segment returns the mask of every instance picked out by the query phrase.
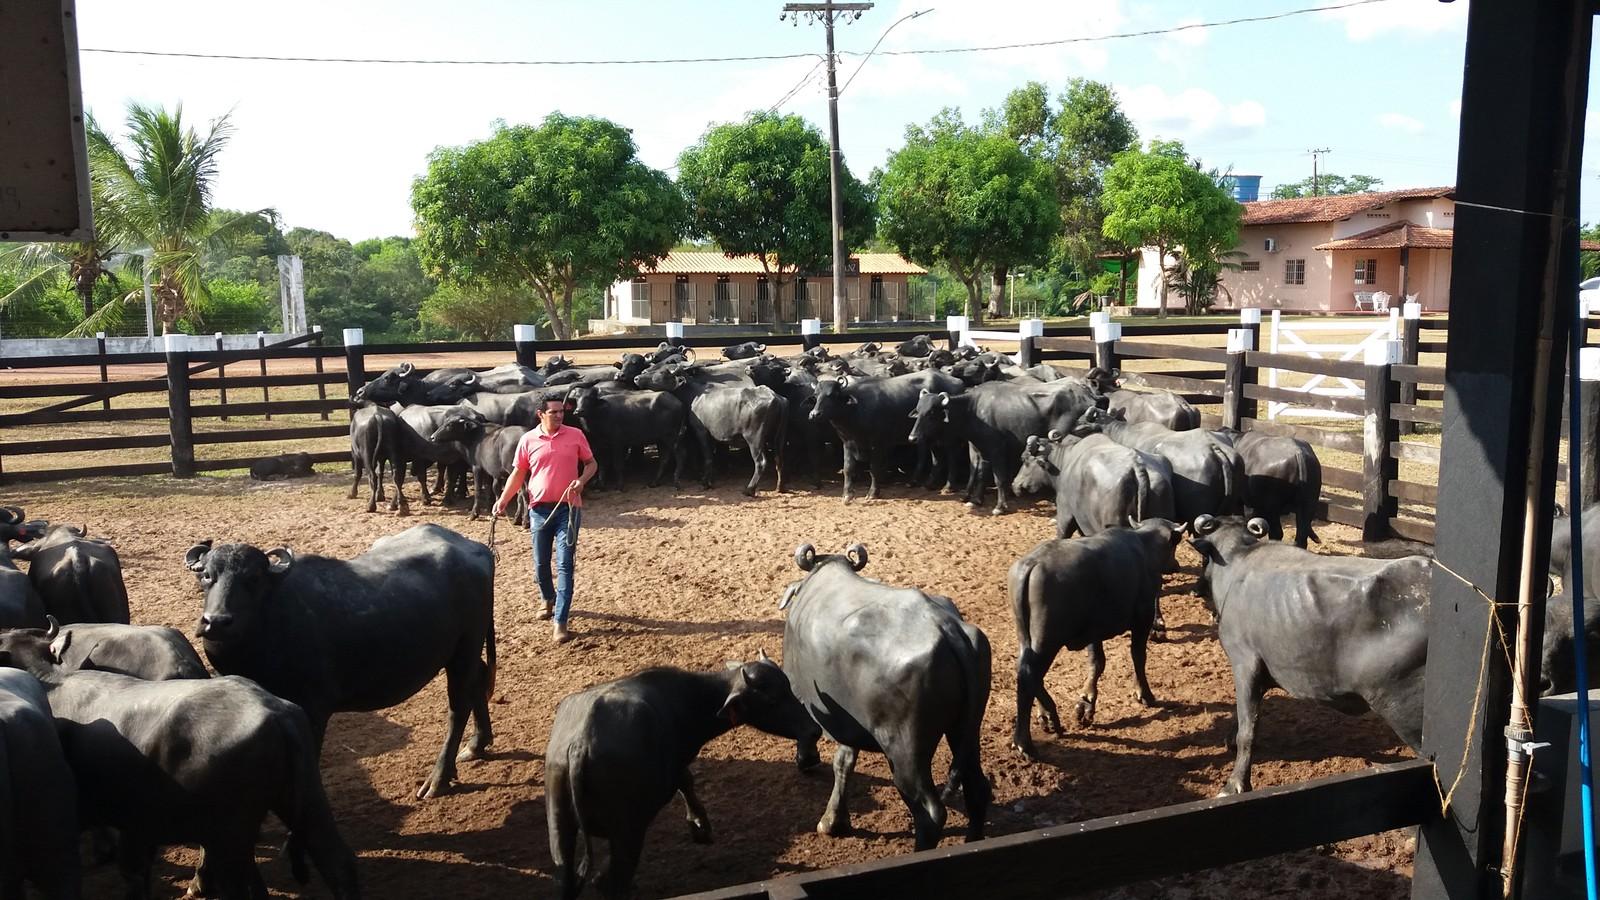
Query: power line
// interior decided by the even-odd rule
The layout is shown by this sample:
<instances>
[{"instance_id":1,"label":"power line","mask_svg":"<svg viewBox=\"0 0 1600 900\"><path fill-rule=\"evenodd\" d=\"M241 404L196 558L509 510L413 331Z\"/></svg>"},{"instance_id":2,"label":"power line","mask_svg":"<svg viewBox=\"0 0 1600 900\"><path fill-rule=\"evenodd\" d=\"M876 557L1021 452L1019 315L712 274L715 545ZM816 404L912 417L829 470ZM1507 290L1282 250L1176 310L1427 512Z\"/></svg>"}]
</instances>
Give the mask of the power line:
<instances>
[{"instance_id":1,"label":"power line","mask_svg":"<svg viewBox=\"0 0 1600 900\"><path fill-rule=\"evenodd\" d=\"M388 58L327 57L205 53L104 48L80 48L81 53L208 60L392 65L491 66L526 67L671 65L788 60L815 57L813 53L770 54L766 55L643 59L525 60ZM1136 31L1044 41L973 47L876 51L878 55L897 56L971 53L1079 44L1157 36L1189 31L1276 20L1320 12L1334 11L1393 1L1389 0L1352 0L1348 2L1295 9L1278 13ZM840 51L838 55L865 56L871 54L858 51Z\"/></svg>"},{"instance_id":2,"label":"power line","mask_svg":"<svg viewBox=\"0 0 1600 900\"><path fill-rule=\"evenodd\" d=\"M804 77L768 109L769 114L775 112L807 86L813 79L825 61L820 55L817 61Z\"/></svg>"}]
</instances>

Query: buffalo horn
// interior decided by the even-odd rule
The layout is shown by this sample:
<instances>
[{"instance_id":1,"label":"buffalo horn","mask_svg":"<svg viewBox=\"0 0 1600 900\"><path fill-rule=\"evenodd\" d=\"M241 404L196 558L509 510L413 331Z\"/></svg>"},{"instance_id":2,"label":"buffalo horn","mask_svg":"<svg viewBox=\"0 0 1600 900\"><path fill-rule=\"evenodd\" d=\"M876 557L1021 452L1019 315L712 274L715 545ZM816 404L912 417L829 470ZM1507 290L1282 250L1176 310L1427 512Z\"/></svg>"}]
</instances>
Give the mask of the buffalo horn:
<instances>
[{"instance_id":1,"label":"buffalo horn","mask_svg":"<svg viewBox=\"0 0 1600 900\"><path fill-rule=\"evenodd\" d=\"M815 550L812 544L807 543L799 546L795 551L794 558L797 567L804 571L810 571L814 565L815 559Z\"/></svg>"},{"instance_id":2,"label":"buffalo horn","mask_svg":"<svg viewBox=\"0 0 1600 900\"><path fill-rule=\"evenodd\" d=\"M412 363L408 362L403 362L398 369L398 374L403 377L408 376L414 371L414 367Z\"/></svg>"},{"instance_id":3,"label":"buffalo horn","mask_svg":"<svg viewBox=\"0 0 1600 900\"><path fill-rule=\"evenodd\" d=\"M1220 526L1213 515L1203 514L1195 519L1193 525L1195 534L1207 535L1215 531Z\"/></svg>"},{"instance_id":4,"label":"buffalo horn","mask_svg":"<svg viewBox=\"0 0 1600 900\"><path fill-rule=\"evenodd\" d=\"M1051 428L1047 434L1047 440L1053 443L1058 443L1065 437L1059 430Z\"/></svg>"},{"instance_id":5,"label":"buffalo horn","mask_svg":"<svg viewBox=\"0 0 1600 900\"><path fill-rule=\"evenodd\" d=\"M950 402L950 395L946 392L940 392L941 406L947 407Z\"/></svg>"},{"instance_id":6,"label":"buffalo horn","mask_svg":"<svg viewBox=\"0 0 1600 900\"><path fill-rule=\"evenodd\" d=\"M292 566L294 562L294 555L290 549L280 545L265 552L270 562L269 571L280 575L286 573Z\"/></svg>"},{"instance_id":7,"label":"buffalo horn","mask_svg":"<svg viewBox=\"0 0 1600 900\"><path fill-rule=\"evenodd\" d=\"M1134 515L1130 514L1128 516L1128 523L1129 527L1133 528L1137 528L1139 526L1139 522Z\"/></svg>"},{"instance_id":8,"label":"buffalo horn","mask_svg":"<svg viewBox=\"0 0 1600 900\"><path fill-rule=\"evenodd\" d=\"M861 542L853 542L845 549L845 556L850 562L854 571L860 572L866 565L868 561L867 548Z\"/></svg>"},{"instance_id":9,"label":"buffalo horn","mask_svg":"<svg viewBox=\"0 0 1600 900\"><path fill-rule=\"evenodd\" d=\"M763 649L765 648L758 648L756 658L758 662L770 662L770 659Z\"/></svg>"},{"instance_id":10,"label":"buffalo horn","mask_svg":"<svg viewBox=\"0 0 1600 900\"><path fill-rule=\"evenodd\" d=\"M1246 527L1247 531L1252 535L1259 538L1268 535L1268 529L1266 519L1259 517L1253 517L1247 522Z\"/></svg>"},{"instance_id":11,"label":"buffalo horn","mask_svg":"<svg viewBox=\"0 0 1600 900\"><path fill-rule=\"evenodd\" d=\"M0 523L1 524L16 524L24 521L25 515L22 508L14 506L2 506L0 510L4 512L9 518Z\"/></svg>"},{"instance_id":12,"label":"buffalo horn","mask_svg":"<svg viewBox=\"0 0 1600 900\"><path fill-rule=\"evenodd\" d=\"M54 639L60 631L60 625L57 619L52 615L47 615L47 621L48 625L45 636L48 639Z\"/></svg>"},{"instance_id":13,"label":"buffalo horn","mask_svg":"<svg viewBox=\"0 0 1600 900\"><path fill-rule=\"evenodd\" d=\"M929 395L930 391L926 388L920 389L919 397L925 397Z\"/></svg>"},{"instance_id":14,"label":"buffalo horn","mask_svg":"<svg viewBox=\"0 0 1600 900\"><path fill-rule=\"evenodd\" d=\"M185 566L192 571L198 572L204 570L205 560L212 547L212 540L208 539L192 546L186 553L184 558Z\"/></svg>"}]
</instances>

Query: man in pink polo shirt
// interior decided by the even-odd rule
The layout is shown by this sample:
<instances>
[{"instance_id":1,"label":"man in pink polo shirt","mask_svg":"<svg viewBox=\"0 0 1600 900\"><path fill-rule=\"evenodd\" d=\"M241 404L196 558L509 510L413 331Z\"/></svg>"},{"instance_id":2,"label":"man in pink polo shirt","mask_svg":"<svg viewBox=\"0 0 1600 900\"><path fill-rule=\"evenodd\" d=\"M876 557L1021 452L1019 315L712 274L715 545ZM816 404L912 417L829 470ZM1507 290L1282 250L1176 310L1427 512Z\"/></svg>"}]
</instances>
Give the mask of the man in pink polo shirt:
<instances>
[{"instance_id":1,"label":"man in pink polo shirt","mask_svg":"<svg viewBox=\"0 0 1600 900\"><path fill-rule=\"evenodd\" d=\"M572 637L567 628L572 592L576 542L581 522L582 489L598 469L585 434L576 427L564 427L565 403L562 398L547 398L539 414L539 426L525 434L515 450L514 469L494 507L494 515L501 515L519 489L527 482L531 536L537 582L543 603L540 619L554 618L553 639L562 644Z\"/></svg>"}]
</instances>

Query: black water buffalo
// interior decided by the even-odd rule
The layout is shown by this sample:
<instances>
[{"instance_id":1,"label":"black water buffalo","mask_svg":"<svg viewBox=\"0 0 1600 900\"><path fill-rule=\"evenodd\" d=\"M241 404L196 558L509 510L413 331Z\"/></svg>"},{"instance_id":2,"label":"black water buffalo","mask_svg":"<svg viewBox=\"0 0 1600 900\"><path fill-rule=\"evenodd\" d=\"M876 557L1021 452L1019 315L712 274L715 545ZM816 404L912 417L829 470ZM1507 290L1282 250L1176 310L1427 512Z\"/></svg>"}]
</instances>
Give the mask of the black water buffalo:
<instances>
[{"instance_id":1,"label":"black water buffalo","mask_svg":"<svg viewBox=\"0 0 1600 900\"><path fill-rule=\"evenodd\" d=\"M591 386L572 389L568 396L575 425L581 426L591 441L597 459L606 460L600 472L606 486L621 490L624 486L627 457L631 448L654 444L657 450L659 460L656 472L648 484L653 487L659 484L669 465L676 456L673 487L680 487L685 458L680 447L687 425L687 411L683 402L672 393L653 391L632 391L617 393L604 393Z\"/></svg>"},{"instance_id":2,"label":"black water buffalo","mask_svg":"<svg viewBox=\"0 0 1600 900\"><path fill-rule=\"evenodd\" d=\"M652 366L670 362L686 362L693 361L695 357L694 349L684 345L674 345L664 341L658 345L657 350L645 355L647 363Z\"/></svg>"},{"instance_id":3,"label":"black water buffalo","mask_svg":"<svg viewBox=\"0 0 1600 900\"><path fill-rule=\"evenodd\" d=\"M722 348L721 355L728 360L741 360L759 357L766 352L767 348L765 344L752 341L748 341Z\"/></svg>"},{"instance_id":4,"label":"black water buffalo","mask_svg":"<svg viewBox=\"0 0 1600 900\"><path fill-rule=\"evenodd\" d=\"M1202 514L1225 514L1237 511L1241 503L1244 478L1243 464L1237 452L1208 432L1196 430L1176 432L1154 423L1130 424L1115 413L1093 409L1086 412L1073 432L1081 436L1100 432L1116 442L1166 459L1173 473L1174 498L1178 519L1191 523Z\"/></svg>"},{"instance_id":5,"label":"black water buffalo","mask_svg":"<svg viewBox=\"0 0 1600 900\"><path fill-rule=\"evenodd\" d=\"M477 410L490 422L503 425L515 425L530 429L538 426L538 411L542 409L547 399L564 399L571 390L571 386L555 385L519 393L505 394L477 393L467 398L465 403Z\"/></svg>"},{"instance_id":6,"label":"black water buffalo","mask_svg":"<svg viewBox=\"0 0 1600 900\"><path fill-rule=\"evenodd\" d=\"M397 402L409 405L446 405L453 404L480 390L476 374L469 371L465 376L459 376L445 382L429 382L416 372L414 366L408 362L387 370L359 389L351 398L353 403L387 404Z\"/></svg>"},{"instance_id":7,"label":"black water buffalo","mask_svg":"<svg viewBox=\"0 0 1600 900\"><path fill-rule=\"evenodd\" d=\"M309 454L302 452L292 452L259 459L252 463L249 469L250 479L260 481L287 478L309 477L315 474L312 468L312 462Z\"/></svg>"},{"instance_id":8,"label":"black water buffalo","mask_svg":"<svg viewBox=\"0 0 1600 900\"><path fill-rule=\"evenodd\" d=\"M679 389L678 395L688 408L687 424L702 451L702 483L709 488L712 482L714 443L742 444L747 447L754 465L753 475L742 492L753 497L770 463L776 472L775 491L783 491L783 451L789 420L788 401L771 388L764 386L705 385L695 380Z\"/></svg>"},{"instance_id":9,"label":"black water buffalo","mask_svg":"<svg viewBox=\"0 0 1600 900\"><path fill-rule=\"evenodd\" d=\"M931 760L941 736L948 744L953 758L945 795L962 788L968 817L967 840L982 839L992 790L981 768L979 733L990 690L991 657L988 639L980 629L964 621L951 599L868 580L856 574L867 564L866 547L856 542L842 555L817 555L809 543L796 549L795 562L808 576L788 587L780 607L789 609L784 632L784 667L799 700L839 747L834 758L835 785L827 808L816 830L835 835L849 832L848 781L860 750L882 752L888 758L896 787L913 816L916 850L937 845L947 812L932 779Z\"/></svg>"},{"instance_id":10,"label":"black water buffalo","mask_svg":"<svg viewBox=\"0 0 1600 900\"><path fill-rule=\"evenodd\" d=\"M1010 566L1008 581L1013 613L1018 632L1020 652L1017 667L1017 708L1012 746L1028 757L1035 755L1028 723L1035 698L1039 701L1045 730L1059 733L1062 728L1056 705L1046 690L1043 679L1059 650L1088 650L1089 673L1074 714L1079 726L1093 723L1098 694L1098 681L1105 667L1104 641L1128 632L1130 636L1130 653L1137 686L1136 699L1147 708L1156 704L1145 673L1147 640L1156 617L1163 573L1175 569L1174 549L1182 538L1184 526L1163 518L1152 518L1131 527L1113 528L1076 540L1053 539L1042 542Z\"/></svg>"},{"instance_id":11,"label":"black water buffalo","mask_svg":"<svg viewBox=\"0 0 1600 900\"><path fill-rule=\"evenodd\" d=\"M416 793L422 799L444 791L456 774L457 751L470 712L475 722L474 736L459 759L479 759L493 738L487 708L496 670L493 607L494 558L488 547L436 525L424 524L376 540L369 550L349 562L311 555L298 559L285 547L264 552L250 545L200 543L187 550L184 564L196 574L205 599L198 629L206 656L219 673L249 677L270 691L305 708L319 748L330 716L335 712L377 710L405 701L444 670L448 681L449 731L433 771Z\"/></svg>"},{"instance_id":12,"label":"black water buffalo","mask_svg":"<svg viewBox=\"0 0 1600 900\"><path fill-rule=\"evenodd\" d=\"M821 381L816 386L815 404L809 416L814 422L832 424L843 444L843 500L848 503L853 497L853 473L858 462L867 459L869 472L868 499L877 499L880 480L884 477L889 450L907 442L906 420L912 414L923 391L957 394L963 391L966 385L951 375L935 369L884 379Z\"/></svg>"},{"instance_id":13,"label":"black water buffalo","mask_svg":"<svg viewBox=\"0 0 1600 900\"><path fill-rule=\"evenodd\" d=\"M482 372L473 372L467 369L439 369L429 373L424 381L451 381L471 374L475 379L474 388L475 392L504 393L517 393L541 387L545 384L544 372L516 363L510 363Z\"/></svg>"},{"instance_id":14,"label":"black water buffalo","mask_svg":"<svg viewBox=\"0 0 1600 900\"><path fill-rule=\"evenodd\" d=\"M399 416L383 406L364 405L351 410L350 426L352 462L355 479L346 498L355 500L364 475L368 480L370 492L367 513L375 512L377 503L383 499L383 468L389 465L394 481L394 491L389 503L389 510L410 514L403 490L406 460L402 453L399 435Z\"/></svg>"},{"instance_id":15,"label":"black water buffalo","mask_svg":"<svg viewBox=\"0 0 1600 900\"><path fill-rule=\"evenodd\" d=\"M1295 515L1297 547L1305 548L1311 540L1320 541L1313 529L1313 519L1321 497L1322 473L1320 461L1309 444L1297 438L1272 435L1257 431L1239 432L1229 429L1222 429L1211 433L1233 446L1243 462L1245 477L1243 497L1245 516L1262 517L1268 522L1269 536L1275 540L1283 540L1282 516Z\"/></svg>"},{"instance_id":16,"label":"black water buffalo","mask_svg":"<svg viewBox=\"0 0 1600 900\"><path fill-rule=\"evenodd\" d=\"M1576 669L1572 596L1571 591L1564 591L1546 600L1540 672L1540 696L1573 692L1579 688ZM1592 690L1600 686L1600 598L1586 594L1583 605L1587 661L1588 687Z\"/></svg>"},{"instance_id":17,"label":"black water buffalo","mask_svg":"<svg viewBox=\"0 0 1600 900\"><path fill-rule=\"evenodd\" d=\"M579 895L584 882L578 859L595 860L592 838L608 840L610 867L601 883L607 896L629 897L647 827L675 793L684 798L691 837L697 843L712 842L708 816L695 794L689 766L705 743L743 723L813 748L822 731L795 698L786 676L763 654L756 660L721 672L699 673L670 668L652 668L566 696L558 703L545 756L545 790L549 845L556 872L556 893L565 900ZM815 764L815 755L801 763Z\"/></svg>"},{"instance_id":18,"label":"black water buffalo","mask_svg":"<svg viewBox=\"0 0 1600 900\"><path fill-rule=\"evenodd\" d=\"M1600 596L1600 505L1592 505L1583 510L1581 523L1583 546L1584 589L1582 593L1591 597ZM1571 580L1571 519L1559 505L1553 525L1549 562L1549 574L1565 583Z\"/></svg>"},{"instance_id":19,"label":"black water buffalo","mask_svg":"<svg viewBox=\"0 0 1600 900\"><path fill-rule=\"evenodd\" d=\"M1421 555L1386 560L1318 554L1268 538L1267 522L1259 518L1201 516L1190 540L1205 560L1206 592L1218 620L1218 635L1234 674L1237 709L1236 757L1234 770L1221 794L1243 793L1250 789L1250 763L1256 721L1262 695L1274 686L1296 698L1320 701L1350 715L1373 710L1411 747L1420 747L1431 562Z\"/></svg>"},{"instance_id":20,"label":"black water buffalo","mask_svg":"<svg viewBox=\"0 0 1600 900\"><path fill-rule=\"evenodd\" d=\"M77 900L81 897L76 780L64 754L44 687L32 675L12 669L0 669L0 897L21 900L25 880L47 900Z\"/></svg>"},{"instance_id":21,"label":"black water buffalo","mask_svg":"<svg viewBox=\"0 0 1600 900\"><path fill-rule=\"evenodd\" d=\"M61 643L62 650L56 662L66 671L102 671L125 675L149 681L210 678L210 674L188 640L176 629L165 626L140 626L111 623L84 623L62 626L52 618L47 629L25 629L48 641L53 641L60 635L71 635Z\"/></svg>"},{"instance_id":22,"label":"black water buffalo","mask_svg":"<svg viewBox=\"0 0 1600 900\"><path fill-rule=\"evenodd\" d=\"M43 603L28 574L18 570L12 559L11 542L15 540L31 541L44 535L48 526L44 521L25 522L25 513L20 507L0 507L0 628L18 628L41 627L46 624L46 614Z\"/></svg>"},{"instance_id":23,"label":"black water buffalo","mask_svg":"<svg viewBox=\"0 0 1600 900\"><path fill-rule=\"evenodd\" d=\"M488 499L492 507L495 486L504 481L513 470L516 446L528 430L520 426L503 426L487 421L471 407L457 406L445 415L429 440L439 443L455 443L464 446L473 475L473 501L470 518L478 519L481 500ZM514 514L514 521L521 525L525 511L520 509ZM521 493L515 500L520 504L524 499Z\"/></svg>"},{"instance_id":24,"label":"black water buffalo","mask_svg":"<svg viewBox=\"0 0 1600 900\"><path fill-rule=\"evenodd\" d=\"M46 614L65 624L89 622L129 623L129 604L120 561L115 550L108 542L87 538L85 526L53 525L39 538L13 548L12 557L30 562L29 577L42 600Z\"/></svg>"},{"instance_id":25,"label":"black water buffalo","mask_svg":"<svg viewBox=\"0 0 1600 900\"><path fill-rule=\"evenodd\" d=\"M1067 538L1079 533L1092 536L1110 528L1124 526L1130 518L1138 522L1151 518L1167 519L1176 517L1171 470L1165 458L1121 445L1098 433L1082 439L1053 432L1046 438L1031 437L1026 444L1022 463L1012 487L1020 495L1051 489L1055 497L1057 538Z\"/></svg>"},{"instance_id":26,"label":"black water buffalo","mask_svg":"<svg viewBox=\"0 0 1600 900\"><path fill-rule=\"evenodd\" d=\"M1122 389L1110 393L1107 398L1107 410L1113 412L1121 412L1129 423L1154 423L1173 431L1185 431L1199 428L1201 423L1200 413L1182 397L1165 390L1144 392Z\"/></svg>"},{"instance_id":27,"label":"black water buffalo","mask_svg":"<svg viewBox=\"0 0 1600 900\"><path fill-rule=\"evenodd\" d=\"M244 678L150 681L100 671L65 672L59 662L72 639L65 633L52 642L32 630L0 633L0 665L29 671L44 686L79 790L82 826L117 828L121 869L132 897L147 897L153 853L162 844L191 843L202 846L205 858L189 891L196 896L265 898L267 893L254 859L260 825L270 810L292 831L289 848L296 875L304 878L307 853L337 898L359 898L354 856L340 835L321 784L317 746L310 724L300 708Z\"/></svg>"},{"instance_id":28,"label":"black water buffalo","mask_svg":"<svg viewBox=\"0 0 1600 900\"><path fill-rule=\"evenodd\" d=\"M925 334L914 336L899 344L895 351L900 357L915 358L924 358L929 356L933 349L933 344L931 338Z\"/></svg>"}]
</instances>

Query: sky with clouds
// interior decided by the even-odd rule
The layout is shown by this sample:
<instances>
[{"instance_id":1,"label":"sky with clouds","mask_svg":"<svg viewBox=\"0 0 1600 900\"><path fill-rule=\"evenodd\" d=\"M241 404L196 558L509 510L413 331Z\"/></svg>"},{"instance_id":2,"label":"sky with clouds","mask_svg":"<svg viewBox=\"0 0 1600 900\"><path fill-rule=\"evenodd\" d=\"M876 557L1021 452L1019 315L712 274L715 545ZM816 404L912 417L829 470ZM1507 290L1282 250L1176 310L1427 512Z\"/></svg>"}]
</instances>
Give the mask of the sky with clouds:
<instances>
[{"instance_id":1,"label":"sky with clouds","mask_svg":"<svg viewBox=\"0 0 1600 900\"><path fill-rule=\"evenodd\" d=\"M821 25L779 21L781 1L700 0L690 3L589 0L580 4L527 0L342 0L338 3L285 0L267 7L200 0L77 0L85 104L115 133L129 101L182 106L197 124L228 113L236 132L222 162L215 202L234 208L276 207L288 226L316 227L350 239L411 232L410 186L434 148L484 139L496 120L536 123L551 111L609 118L631 129L645 163L671 171L678 154L712 125L775 106L827 128ZM1349 1L1277 0L1178 3L1153 0L884 0L839 30L840 131L847 165L862 178L901 145L906 124L926 121L944 107L958 107L970 122L1028 80L1042 81L1056 95L1073 76L1111 84L1144 138L1180 139L1209 166L1263 176L1263 190L1311 175L1311 148L1327 148L1322 170L1381 177L1385 189L1454 183L1467 1L1391 0L1258 22L1183 28ZM247 61L118 55L90 51L107 49L243 55L444 60L638 61L716 57L791 56L766 60L626 65L409 65ZM1600 220L1600 200L1584 199L1584 220ZM1600 162L1586 153L1585 181L1600 177ZM1176 28L1166 34L1109 39L1107 35ZM863 55L892 24L876 55L862 65Z\"/></svg>"}]
</instances>

